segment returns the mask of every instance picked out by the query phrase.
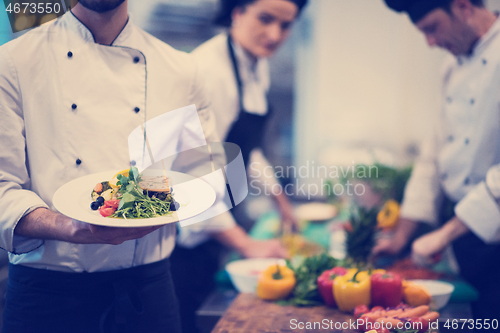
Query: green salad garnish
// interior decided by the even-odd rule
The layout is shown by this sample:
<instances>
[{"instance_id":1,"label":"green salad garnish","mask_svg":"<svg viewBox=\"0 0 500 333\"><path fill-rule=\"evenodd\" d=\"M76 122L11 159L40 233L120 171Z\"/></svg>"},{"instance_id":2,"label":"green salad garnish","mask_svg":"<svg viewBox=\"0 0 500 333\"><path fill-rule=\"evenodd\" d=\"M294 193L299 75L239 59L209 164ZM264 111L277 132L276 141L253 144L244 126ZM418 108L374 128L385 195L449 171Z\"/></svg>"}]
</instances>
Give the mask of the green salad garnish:
<instances>
[{"instance_id":1,"label":"green salad garnish","mask_svg":"<svg viewBox=\"0 0 500 333\"><path fill-rule=\"evenodd\" d=\"M144 194L144 191L139 187L140 177L137 167L131 167L128 177L120 174L117 177L118 181L116 185L120 185L119 193L122 195L118 197L120 201L118 208L112 217L119 217L127 219L148 218L163 216L171 213L171 206L172 200L164 201L154 197L149 197L148 193Z\"/></svg>"}]
</instances>

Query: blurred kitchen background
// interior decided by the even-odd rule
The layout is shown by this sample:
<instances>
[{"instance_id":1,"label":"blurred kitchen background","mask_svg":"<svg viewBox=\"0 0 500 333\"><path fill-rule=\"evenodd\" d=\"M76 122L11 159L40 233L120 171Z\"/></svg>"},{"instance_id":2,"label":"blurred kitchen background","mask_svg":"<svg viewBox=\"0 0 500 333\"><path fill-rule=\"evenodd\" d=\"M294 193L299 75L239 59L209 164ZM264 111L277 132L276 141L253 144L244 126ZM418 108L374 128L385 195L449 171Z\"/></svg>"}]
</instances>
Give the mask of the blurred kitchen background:
<instances>
[{"instance_id":1,"label":"blurred kitchen background","mask_svg":"<svg viewBox=\"0 0 500 333\"><path fill-rule=\"evenodd\" d=\"M440 73L444 59L448 56L444 51L429 48L422 34L417 31L405 15L396 15L386 8L382 0L310 0L288 41L270 61L272 86L269 97L274 110L274 116L267 130L265 151L274 166L293 166L307 170L307 175L294 180L293 173L285 173L279 180L284 184L291 183L296 187L302 184L321 184L321 180L311 174L314 167L348 166L378 162L398 167L410 164L418 154L421 143L430 134L440 106ZM218 0L149 0L145 1L130 1L130 9L136 23L147 31L175 47L188 52L221 31L211 23L218 6ZM262 199L251 211L257 216L272 205ZM487 6L500 11L500 0L486 0ZM299 192L294 199L311 199L302 197Z\"/></svg>"},{"instance_id":2,"label":"blurred kitchen background","mask_svg":"<svg viewBox=\"0 0 500 333\"><path fill-rule=\"evenodd\" d=\"M269 98L275 112L266 135L266 153L274 166L285 166L336 166L380 162L396 166L408 165L418 155L420 144L430 133L440 105L440 71L447 53L427 46L424 37L414 27L405 15L396 15L386 8L382 0L312 0L295 26L290 39L270 61L272 85ZM137 1L130 0L130 8L134 21L147 31L175 47L188 52L221 31L211 24L218 5L218 0L159 0ZM488 7L500 11L500 0L486 0ZM319 181L310 174L299 182L314 183ZM284 175L281 182L295 182Z\"/></svg>"},{"instance_id":3,"label":"blurred kitchen background","mask_svg":"<svg viewBox=\"0 0 500 333\"><path fill-rule=\"evenodd\" d=\"M270 61L272 85L269 98L274 110L274 116L267 130L265 151L274 166L296 167L345 166L356 164L378 162L396 166L408 165L418 155L420 143L430 133L439 108L440 70L447 53L427 46L423 37L413 26L405 15L396 15L386 8L382 0L310 0L288 41ZM218 0L130 0L129 5L133 20L142 28L176 48L188 52L221 31L211 23L218 7ZM11 34L3 2L0 6L0 45L19 34ZM297 181L285 175L279 181L297 183L319 183L310 173ZM487 6L500 11L500 0L486 0Z\"/></svg>"}]
</instances>

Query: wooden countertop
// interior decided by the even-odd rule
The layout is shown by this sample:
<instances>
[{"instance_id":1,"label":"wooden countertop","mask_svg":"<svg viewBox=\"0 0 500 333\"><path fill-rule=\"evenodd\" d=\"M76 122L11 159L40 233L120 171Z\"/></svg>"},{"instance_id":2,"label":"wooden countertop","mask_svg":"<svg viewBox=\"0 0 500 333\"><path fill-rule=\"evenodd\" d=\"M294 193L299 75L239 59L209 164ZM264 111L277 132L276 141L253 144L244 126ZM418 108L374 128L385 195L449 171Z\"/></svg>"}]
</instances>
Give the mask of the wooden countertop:
<instances>
[{"instance_id":1,"label":"wooden countertop","mask_svg":"<svg viewBox=\"0 0 500 333\"><path fill-rule=\"evenodd\" d=\"M329 332L337 330L346 333L353 333L358 331L345 327L350 322L356 323L354 319L351 315L342 312L337 309L328 308L324 306L308 307L281 306L271 302L264 301L258 298L253 294L239 294L212 331L212 333L263 333L292 332L296 333L303 332ZM344 324L344 329L338 326ZM335 323L337 323L337 329L335 328ZM317 327L313 328L314 323Z\"/></svg>"}]
</instances>

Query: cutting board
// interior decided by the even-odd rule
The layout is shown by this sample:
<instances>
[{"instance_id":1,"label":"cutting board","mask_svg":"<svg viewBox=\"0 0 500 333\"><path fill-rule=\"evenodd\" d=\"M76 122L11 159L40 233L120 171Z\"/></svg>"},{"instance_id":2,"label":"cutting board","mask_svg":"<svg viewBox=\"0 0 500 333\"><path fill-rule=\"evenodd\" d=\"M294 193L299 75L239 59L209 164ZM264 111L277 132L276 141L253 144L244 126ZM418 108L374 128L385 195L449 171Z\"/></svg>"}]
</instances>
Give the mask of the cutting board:
<instances>
[{"instance_id":1,"label":"cutting board","mask_svg":"<svg viewBox=\"0 0 500 333\"><path fill-rule=\"evenodd\" d=\"M274 303L265 301L258 298L253 294L239 294L220 320L219 320L212 333L242 333L257 332L262 333L291 332L295 333L304 332L304 333L338 331L335 326L345 333L353 333L359 332L346 326L351 322L355 323L354 319L351 315L342 312L337 309L328 308L324 306L310 307L305 307L281 306ZM342 323L346 329L341 328ZM316 329L314 326L316 322Z\"/></svg>"}]
</instances>

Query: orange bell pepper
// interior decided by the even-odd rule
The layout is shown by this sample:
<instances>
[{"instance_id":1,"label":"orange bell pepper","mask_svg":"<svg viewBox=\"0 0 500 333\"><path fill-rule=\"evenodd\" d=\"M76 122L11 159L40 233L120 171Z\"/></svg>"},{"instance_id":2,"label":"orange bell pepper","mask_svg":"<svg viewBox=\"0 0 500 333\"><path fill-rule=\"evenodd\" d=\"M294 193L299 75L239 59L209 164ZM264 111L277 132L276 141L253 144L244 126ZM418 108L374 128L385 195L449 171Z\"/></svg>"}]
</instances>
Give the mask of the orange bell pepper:
<instances>
[{"instance_id":1,"label":"orange bell pepper","mask_svg":"<svg viewBox=\"0 0 500 333\"><path fill-rule=\"evenodd\" d=\"M409 281L403 280L402 284L403 288L403 298L404 302L410 305L415 307L423 305L428 305L431 301L431 295L427 288Z\"/></svg>"}]
</instances>

